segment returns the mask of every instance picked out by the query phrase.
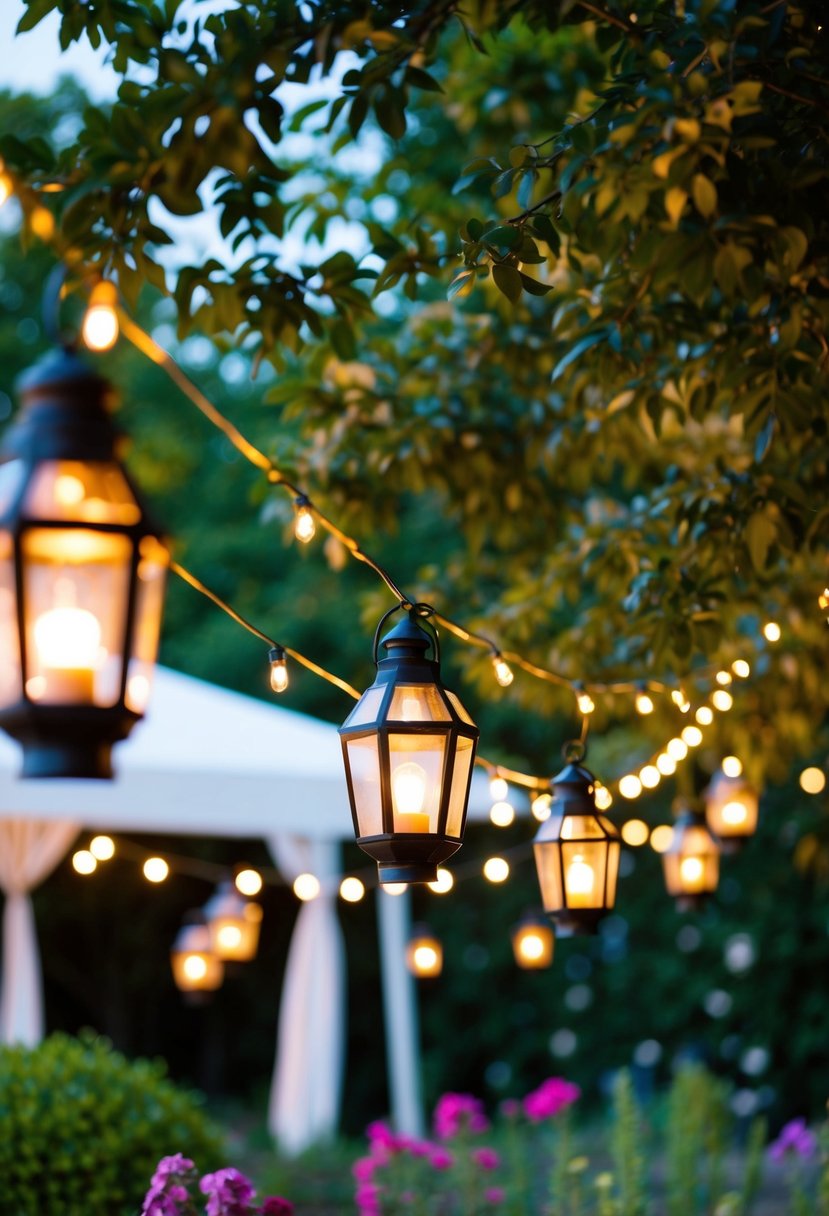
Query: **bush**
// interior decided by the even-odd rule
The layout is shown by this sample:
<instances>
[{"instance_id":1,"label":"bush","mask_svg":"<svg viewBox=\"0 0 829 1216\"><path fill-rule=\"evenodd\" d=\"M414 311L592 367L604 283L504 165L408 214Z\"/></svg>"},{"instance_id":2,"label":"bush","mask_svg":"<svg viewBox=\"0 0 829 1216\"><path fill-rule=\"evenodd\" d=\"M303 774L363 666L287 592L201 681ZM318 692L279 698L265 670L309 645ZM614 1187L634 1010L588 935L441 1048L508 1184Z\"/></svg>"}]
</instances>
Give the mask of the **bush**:
<instances>
[{"instance_id":1,"label":"bush","mask_svg":"<svg viewBox=\"0 0 829 1216\"><path fill-rule=\"evenodd\" d=\"M34 1049L0 1048L0 1212L5 1216L133 1216L139 1209L150 1178L160 1157L179 1150L206 1165L217 1163L221 1150L221 1138L200 1108L200 1097L177 1087L165 1077L164 1063L141 1060L132 1062L113 1050L108 1042L89 1034L78 1039L56 1033Z\"/></svg>"}]
</instances>

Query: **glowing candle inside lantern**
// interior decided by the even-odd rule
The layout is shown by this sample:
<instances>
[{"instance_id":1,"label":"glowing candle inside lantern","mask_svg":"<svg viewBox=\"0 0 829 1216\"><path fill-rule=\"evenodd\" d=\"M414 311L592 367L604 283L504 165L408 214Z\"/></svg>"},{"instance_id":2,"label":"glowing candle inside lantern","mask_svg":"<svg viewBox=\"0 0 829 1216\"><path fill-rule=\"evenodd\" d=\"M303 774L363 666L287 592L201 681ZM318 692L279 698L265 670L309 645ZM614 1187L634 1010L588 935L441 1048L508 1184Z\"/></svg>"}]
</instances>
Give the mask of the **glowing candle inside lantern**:
<instances>
[{"instance_id":1,"label":"glowing candle inside lantern","mask_svg":"<svg viewBox=\"0 0 829 1216\"><path fill-rule=\"evenodd\" d=\"M738 826L744 823L747 817L747 810L744 804L735 800L727 803L723 806L721 814L724 823L733 826Z\"/></svg>"},{"instance_id":2,"label":"glowing candle inside lantern","mask_svg":"<svg viewBox=\"0 0 829 1216\"><path fill-rule=\"evenodd\" d=\"M87 610L74 607L58 607L41 614L34 623L34 641L44 682L41 700L59 703L75 702L90 703L94 700L94 680L101 642L101 627L95 615Z\"/></svg>"},{"instance_id":3,"label":"glowing candle inside lantern","mask_svg":"<svg viewBox=\"0 0 829 1216\"><path fill-rule=\"evenodd\" d=\"M206 959L203 956L196 954L185 956L182 964L182 968L185 975L191 981L198 981L203 980L206 976L208 968Z\"/></svg>"},{"instance_id":4,"label":"glowing candle inside lantern","mask_svg":"<svg viewBox=\"0 0 829 1216\"><path fill-rule=\"evenodd\" d=\"M541 938L537 933L527 933L521 939L519 943L519 951L522 957L528 961L535 961L541 958L544 952L544 943Z\"/></svg>"},{"instance_id":5,"label":"glowing candle inside lantern","mask_svg":"<svg viewBox=\"0 0 829 1216\"><path fill-rule=\"evenodd\" d=\"M430 831L430 821L429 814L423 811L427 787L427 774L421 766L413 762L408 762L395 769L392 774L392 789L395 812L395 830L399 832L423 833Z\"/></svg>"},{"instance_id":6,"label":"glowing candle inside lantern","mask_svg":"<svg viewBox=\"0 0 829 1216\"><path fill-rule=\"evenodd\" d=\"M695 856L689 856L682 860L680 866L680 875L682 882L682 889L687 893L694 893L703 890L705 869L702 859Z\"/></svg>"},{"instance_id":7,"label":"glowing candle inside lantern","mask_svg":"<svg viewBox=\"0 0 829 1216\"><path fill-rule=\"evenodd\" d=\"M595 883L595 875L592 867L586 862L581 854L576 854L572 861L567 868L566 883L567 903L569 907L592 907L594 903L593 895Z\"/></svg>"}]
</instances>

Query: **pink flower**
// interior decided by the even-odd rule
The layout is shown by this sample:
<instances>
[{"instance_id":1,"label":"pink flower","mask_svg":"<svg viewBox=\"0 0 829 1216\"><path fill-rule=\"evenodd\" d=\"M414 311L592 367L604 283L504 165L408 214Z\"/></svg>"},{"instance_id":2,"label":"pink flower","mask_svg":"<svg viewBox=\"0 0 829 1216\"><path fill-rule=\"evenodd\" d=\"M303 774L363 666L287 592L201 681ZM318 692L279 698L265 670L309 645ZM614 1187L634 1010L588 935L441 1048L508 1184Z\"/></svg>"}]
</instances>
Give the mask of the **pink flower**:
<instances>
[{"instance_id":1,"label":"pink flower","mask_svg":"<svg viewBox=\"0 0 829 1216\"><path fill-rule=\"evenodd\" d=\"M152 1176L151 1185L145 1197L142 1209L142 1216L180 1216L180 1205L189 1202L189 1194L186 1186L182 1185L182 1179L189 1181L194 1174L194 1163L180 1154L162 1158Z\"/></svg>"},{"instance_id":2,"label":"pink flower","mask_svg":"<svg viewBox=\"0 0 829 1216\"><path fill-rule=\"evenodd\" d=\"M294 1210L293 1204L281 1197L275 1196L271 1196L266 1198L264 1202L259 1210L260 1216L293 1216Z\"/></svg>"},{"instance_id":3,"label":"pink flower","mask_svg":"<svg viewBox=\"0 0 829 1216\"><path fill-rule=\"evenodd\" d=\"M806 1159L813 1156L817 1147L817 1141L815 1135L807 1128L805 1120L801 1118L790 1121L782 1128L776 1141L772 1143L769 1149L769 1154L773 1160L780 1161L790 1154Z\"/></svg>"},{"instance_id":4,"label":"pink flower","mask_svg":"<svg viewBox=\"0 0 829 1216\"><path fill-rule=\"evenodd\" d=\"M494 1206L498 1205L504 1202L505 1198L505 1190L501 1187L489 1187L484 1192L484 1198L487 1203Z\"/></svg>"},{"instance_id":5,"label":"pink flower","mask_svg":"<svg viewBox=\"0 0 829 1216\"><path fill-rule=\"evenodd\" d=\"M250 1210L250 1202L256 1194L251 1181L233 1167L228 1167L204 1176L200 1183L200 1191L209 1197L206 1209L206 1216L245 1216Z\"/></svg>"},{"instance_id":6,"label":"pink flower","mask_svg":"<svg viewBox=\"0 0 829 1216\"><path fill-rule=\"evenodd\" d=\"M436 1147L433 1151L429 1160L432 1167L438 1171L444 1171L450 1169L453 1163L453 1157L448 1151L440 1147Z\"/></svg>"},{"instance_id":7,"label":"pink flower","mask_svg":"<svg viewBox=\"0 0 829 1216\"><path fill-rule=\"evenodd\" d=\"M578 1099L581 1093L579 1087L562 1078L552 1077L544 1081L540 1086L525 1097L523 1103L524 1112L531 1122L538 1123L555 1116Z\"/></svg>"},{"instance_id":8,"label":"pink flower","mask_svg":"<svg viewBox=\"0 0 829 1216\"><path fill-rule=\"evenodd\" d=\"M371 1182L375 1171L382 1163L375 1158L371 1157L365 1157L357 1160L352 1166L352 1174L355 1179L360 1182Z\"/></svg>"},{"instance_id":9,"label":"pink flower","mask_svg":"<svg viewBox=\"0 0 829 1216\"><path fill-rule=\"evenodd\" d=\"M355 1200L360 1216L380 1216L380 1206L379 1202L380 1190L376 1185L365 1183L356 1189Z\"/></svg>"},{"instance_id":10,"label":"pink flower","mask_svg":"<svg viewBox=\"0 0 829 1216\"><path fill-rule=\"evenodd\" d=\"M376 1121L368 1125L366 1131L369 1141L371 1154L383 1160L387 1159L389 1154L400 1150L402 1146L402 1140L394 1134L388 1124L382 1121Z\"/></svg>"},{"instance_id":11,"label":"pink flower","mask_svg":"<svg viewBox=\"0 0 829 1216\"><path fill-rule=\"evenodd\" d=\"M451 1140L463 1130L474 1133L486 1131L489 1125L484 1114L482 1103L474 1096L466 1094L446 1093L439 1099L434 1112L433 1120L436 1137L442 1140Z\"/></svg>"},{"instance_id":12,"label":"pink flower","mask_svg":"<svg viewBox=\"0 0 829 1216\"><path fill-rule=\"evenodd\" d=\"M435 1146L428 1141L422 1140L416 1140L412 1139L407 1145L409 1153L416 1158L424 1158L429 1157L434 1150Z\"/></svg>"},{"instance_id":13,"label":"pink flower","mask_svg":"<svg viewBox=\"0 0 829 1216\"><path fill-rule=\"evenodd\" d=\"M497 1169L500 1163L500 1158L497 1152L491 1148L483 1146L472 1150L471 1156L474 1162L482 1169L486 1171L491 1171Z\"/></svg>"}]
</instances>

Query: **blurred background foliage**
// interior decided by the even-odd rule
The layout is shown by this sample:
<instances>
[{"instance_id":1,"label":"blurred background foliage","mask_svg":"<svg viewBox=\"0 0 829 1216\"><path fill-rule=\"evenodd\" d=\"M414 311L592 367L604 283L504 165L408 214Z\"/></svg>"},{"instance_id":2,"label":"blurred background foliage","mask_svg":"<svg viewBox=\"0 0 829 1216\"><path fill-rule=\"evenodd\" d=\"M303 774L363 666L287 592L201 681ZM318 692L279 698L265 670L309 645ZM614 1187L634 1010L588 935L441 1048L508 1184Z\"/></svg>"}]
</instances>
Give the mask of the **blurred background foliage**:
<instances>
[{"instance_id":1,"label":"blurred background foliage","mask_svg":"<svg viewBox=\"0 0 829 1216\"><path fill-rule=\"evenodd\" d=\"M332 258L321 333L285 322L285 282L271 283L269 323L242 313L236 263L190 280L199 308L171 272L167 282L129 250L155 255L145 199L115 241L90 219L119 198L110 138L126 181L191 85L165 58L156 99L126 86L109 136L69 80L50 99L0 97L1 147L20 184L25 216L9 203L0 247L0 415L10 417L13 379L43 348L38 295L54 256L31 229L38 179L55 171L79 175L63 232L93 267L119 269L140 319L247 435L294 475L417 595L572 675L692 676L696 666L748 656L754 675L685 771L685 794L700 790L724 753L736 752L765 790L761 831L744 856L726 863L720 899L699 918L678 916L664 895L658 859L647 850L629 854L617 912L594 943L562 943L552 972L521 974L512 963L507 930L538 897L529 859L498 889L472 877L446 899L417 891L414 908L445 940L446 971L421 993L426 1096L454 1087L497 1098L523 1092L551 1070L575 1077L595 1101L619 1066L632 1063L643 1091L663 1079L679 1056L702 1057L737 1083L737 1115L819 1113L829 1090L824 972L829 958L826 794L807 799L795 781L802 763L826 764L825 622L817 610L825 543L826 419L821 358L827 219L813 199L825 179L822 52L810 6L787 6L787 25L735 26L735 5L687 5L695 29L683 39L655 5L641 6L642 29L625 49L619 32L578 22L560 27L550 5L532 5L498 31L500 5L482 5L471 30L438 21L418 52L441 88L407 86L404 131L386 92L345 132L322 105L263 128L279 153L251 160L280 215L266 212L245 168L227 164L241 223L258 207L254 243L278 272L273 238L296 224L309 259ZM321 536L308 547L293 544L289 502L275 495L147 361L124 343L100 362L121 388L131 465L192 571L262 627L362 688L370 678L370 630L389 601L370 573ZM217 1097L262 1101L271 1068L279 981L296 904L285 890L268 891L261 957L205 1010L181 1007L164 952L185 910L204 901L204 884L182 877L153 891L126 862L84 883L65 864L37 895L51 1026L95 1025L129 1053L158 1053ZM560 741L575 731L572 698L519 674L509 691L495 686L487 657L448 644L448 684L464 688L490 757L538 772L556 771ZM162 661L191 674L268 698L265 649L175 579L167 603ZM345 1129L355 1133L386 1104L372 900L342 910L349 951L351 1012ZM668 700L639 720L628 696L601 699L591 727L591 764L606 781L644 761L683 720ZM759 199L779 229L803 226L809 255L784 237L756 282L715 264L713 241L760 249ZM730 98L752 46L757 69L798 74L797 37L813 76L794 108L778 93ZM294 668L286 705L338 722L347 712L342 695ZM732 400L757 389L733 377L767 377L770 351L784 400L770 425L767 394L748 432ZM723 148L686 127L721 95L749 145ZM153 840L147 845L221 860L266 863L262 844ZM330 43L382 74L376 29L344 33L357 14L344 4ZM471 829L463 862L529 839L526 820L511 830ZM627 87L644 89L643 122L629 141L611 139L614 104L631 107ZM790 147L808 146L810 178L795 197L773 168ZM554 186L573 198L538 208L555 230L510 223ZM669 818L671 782L635 805L652 824ZM795 292L810 323L786 332L782 364L768 333L791 320ZM512 290L516 262L555 290L545 297ZM483 242L474 223L511 228L543 249L540 262L510 234ZM202 141L206 159L228 137L240 97ZM614 242L639 229L652 237L644 264ZM765 646L759 628L769 615L782 622L784 644ZM342 78L342 91L351 116L367 82ZM623 92L596 109L597 92L615 70ZM742 296L754 292L765 338L746 316ZM368 266L387 289L368 302L372 282L351 277ZM331 253L347 231L366 256ZM545 168L527 164L528 148L547 140ZM511 178L493 191L487 157ZM792 264L778 293L768 290L787 258ZM189 198L199 185L178 175L175 189ZM449 304L451 277L471 269ZM150 123L143 144L130 112ZM349 846L346 864L362 869L361 854ZM697 256L705 266L682 287ZM660 58L659 37L679 60Z\"/></svg>"}]
</instances>

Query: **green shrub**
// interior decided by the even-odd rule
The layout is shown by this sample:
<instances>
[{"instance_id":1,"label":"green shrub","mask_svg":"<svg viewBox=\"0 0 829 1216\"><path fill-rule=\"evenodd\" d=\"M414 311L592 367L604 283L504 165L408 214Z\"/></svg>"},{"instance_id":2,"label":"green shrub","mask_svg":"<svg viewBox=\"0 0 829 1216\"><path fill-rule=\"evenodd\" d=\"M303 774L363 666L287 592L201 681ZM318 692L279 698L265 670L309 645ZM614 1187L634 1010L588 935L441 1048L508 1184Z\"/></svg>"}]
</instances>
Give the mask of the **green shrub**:
<instances>
[{"instance_id":1,"label":"green shrub","mask_svg":"<svg viewBox=\"0 0 829 1216\"><path fill-rule=\"evenodd\" d=\"M56 1033L34 1049L0 1048L0 1212L5 1216L135 1216L159 1158L178 1151L194 1158L203 1170L218 1164L221 1139L200 1108L198 1096L177 1087L165 1077L164 1063L141 1060L132 1062L112 1050L108 1042L89 1034L79 1039Z\"/></svg>"}]
</instances>

